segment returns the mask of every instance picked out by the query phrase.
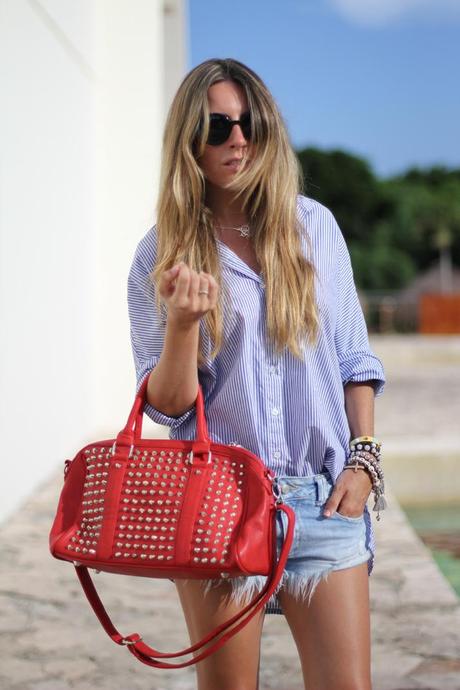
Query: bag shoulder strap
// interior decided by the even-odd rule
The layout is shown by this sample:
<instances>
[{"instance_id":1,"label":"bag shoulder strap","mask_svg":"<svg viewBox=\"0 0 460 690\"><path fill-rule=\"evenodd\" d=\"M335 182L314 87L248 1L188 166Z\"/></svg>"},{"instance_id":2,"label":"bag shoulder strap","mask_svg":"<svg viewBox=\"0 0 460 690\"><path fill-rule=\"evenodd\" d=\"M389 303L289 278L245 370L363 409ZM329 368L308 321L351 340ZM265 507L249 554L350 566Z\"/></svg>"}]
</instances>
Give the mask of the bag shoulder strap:
<instances>
[{"instance_id":1,"label":"bag shoulder strap","mask_svg":"<svg viewBox=\"0 0 460 690\"><path fill-rule=\"evenodd\" d=\"M277 510L281 510L287 515L288 523L286 533L279 559L277 561L276 538L276 529L273 530L274 546L274 561L271 573L264 587L249 604L233 617L213 630L199 642L179 652L169 653L161 652L145 644L137 632L124 637L114 626L99 596L89 573L88 568L82 565L75 565L77 575L87 598L101 624L107 633L116 644L127 646L129 651L144 664L158 668L181 668L195 664L216 651L248 623L251 619L268 601L274 592L282 576L293 540L295 515L291 508L282 504L277 504ZM161 659L181 657L197 651L214 640L213 644L190 660L177 664L163 662Z\"/></svg>"}]
</instances>

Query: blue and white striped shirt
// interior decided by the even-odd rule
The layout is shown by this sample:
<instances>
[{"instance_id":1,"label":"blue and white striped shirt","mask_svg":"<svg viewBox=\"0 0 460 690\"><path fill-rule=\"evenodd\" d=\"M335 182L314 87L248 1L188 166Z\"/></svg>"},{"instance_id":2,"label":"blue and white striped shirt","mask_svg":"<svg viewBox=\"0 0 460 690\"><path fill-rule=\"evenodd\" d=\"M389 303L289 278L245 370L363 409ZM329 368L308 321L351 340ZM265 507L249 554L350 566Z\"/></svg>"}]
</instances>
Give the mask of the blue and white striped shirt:
<instances>
[{"instance_id":1,"label":"blue and white striped shirt","mask_svg":"<svg viewBox=\"0 0 460 690\"><path fill-rule=\"evenodd\" d=\"M349 254L342 234L331 212L319 203L299 194L297 202L298 216L304 231L301 238L305 255L312 259L317 271L315 286L320 323L318 343L315 347L304 345L302 362L287 350L277 356L267 337L265 315L265 288L262 278L221 241L217 242L222 268L222 278L231 293L232 309L224 311L223 347L214 361L210 360L211 344L201 323L206 359L198 373L204 396L209 436L218 443L237 443L255 453L278 475L307 476L329 470L334 482L342 470L348 449L350 433L344 405L344 385L349 382L373 381L376 396L382 392L385 378L381 362L370 349L366 325L355 287ZM132 344L138 386L157 363L162 351L166 321L157 315L154 302L154 289L149 276L156 259L156 230L154 225L137 246L128 281L128 297ZM178 418L168 417L147 404L145 411L157 423L170 426L170 438L191 439L195 437L195 408L190 409ZM374 554L374 541L370 516L366 507L367 545ZM311 255L307 243L307 232L311 242ZM372 558L368 563L369 574L374 563Z\"/></svg>"}]
</instances>

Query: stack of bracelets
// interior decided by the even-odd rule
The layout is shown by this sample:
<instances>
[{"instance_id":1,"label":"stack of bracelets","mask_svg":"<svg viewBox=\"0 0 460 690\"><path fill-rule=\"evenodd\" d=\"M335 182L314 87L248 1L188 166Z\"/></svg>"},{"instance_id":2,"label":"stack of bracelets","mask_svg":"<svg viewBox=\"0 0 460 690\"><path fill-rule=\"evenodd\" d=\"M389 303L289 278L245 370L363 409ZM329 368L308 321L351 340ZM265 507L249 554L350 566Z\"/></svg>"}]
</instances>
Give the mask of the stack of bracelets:
<instances>
[{"instance_id":1,"label":"stack of bracelets","mask_svg":"<svg viewBox=\"0 0 460 690\"><path fill-rule=\"evenodd\" d=\"M352 469L356 472L359 469L366 470L370 476L375 500L373 510L377 512L377 520L380 519L379 511L384 510L387 504L384 495L384 476L380 461L381 453L381 443L373 437L369 436L361 436L350 441L350 454L345 464L344 469Z\"/></svg>"}]
</instances>

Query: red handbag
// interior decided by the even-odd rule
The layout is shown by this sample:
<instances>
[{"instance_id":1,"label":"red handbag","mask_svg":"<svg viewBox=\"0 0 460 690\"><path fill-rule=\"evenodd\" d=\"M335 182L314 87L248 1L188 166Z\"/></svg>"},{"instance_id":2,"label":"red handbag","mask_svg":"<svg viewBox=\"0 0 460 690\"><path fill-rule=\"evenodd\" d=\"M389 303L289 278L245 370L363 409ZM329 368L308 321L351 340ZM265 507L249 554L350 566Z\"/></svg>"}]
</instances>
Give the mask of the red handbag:
<instances>
[{"instance_id":1,"label":"red handbag","mask_svg":"<svg viewBox=\"0 0 460 690\"><path fill-rule=\"evenodd\" d=\"M92 443L80 450L72 461L65 461L64 484L49 539L51 554L56 558L72 562L87 598L103 627L115 643L127 646L130 652L143 663L158 668L181 668L196 663L215 651L246 625L249 621L269 600L281 578L292 543L295 517L291 508L283 504L276 479L260 458L242 447L211 442L208 435L202 391L199 387L196 404L197 428L195 440L141 439L142 421L148 375L137 394L126 425L116 438ZM199 642L179 652L165 653L149 647L136 632L124 637L118 632L104 608L87 568L126 575L176 579L186 578L209 579L257 575L268 576L265 586L237 615L215 629ZM276 511L283 511L288 517L284 543L277 559ZM161 661L190 654L196 653L192 659L177 664ZM198 651L212 641L205 651Z\"/></svg>"}]
</instances>

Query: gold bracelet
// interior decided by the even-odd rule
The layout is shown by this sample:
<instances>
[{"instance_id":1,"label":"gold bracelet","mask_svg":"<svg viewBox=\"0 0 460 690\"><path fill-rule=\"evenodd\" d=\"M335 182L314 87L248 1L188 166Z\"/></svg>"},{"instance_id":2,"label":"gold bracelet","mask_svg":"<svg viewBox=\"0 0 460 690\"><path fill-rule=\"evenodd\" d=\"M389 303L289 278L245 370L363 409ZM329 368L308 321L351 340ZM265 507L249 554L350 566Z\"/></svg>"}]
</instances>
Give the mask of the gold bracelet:
<instances>
[{"instance_id":1,"label":"gold bracelet","mask_svg":"<svg viewBox=\"0 0 460 690\"><path fill-rule=\"evenodd\" d=\"M350 441L349 444L350 446L354 445L358 443L374 443L380 447L383 445L381 443L376 437L364 435L355 438Z\"/></svg>"}]
</instances>

